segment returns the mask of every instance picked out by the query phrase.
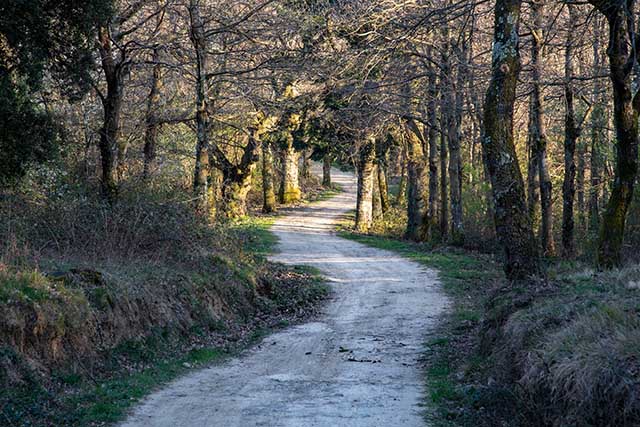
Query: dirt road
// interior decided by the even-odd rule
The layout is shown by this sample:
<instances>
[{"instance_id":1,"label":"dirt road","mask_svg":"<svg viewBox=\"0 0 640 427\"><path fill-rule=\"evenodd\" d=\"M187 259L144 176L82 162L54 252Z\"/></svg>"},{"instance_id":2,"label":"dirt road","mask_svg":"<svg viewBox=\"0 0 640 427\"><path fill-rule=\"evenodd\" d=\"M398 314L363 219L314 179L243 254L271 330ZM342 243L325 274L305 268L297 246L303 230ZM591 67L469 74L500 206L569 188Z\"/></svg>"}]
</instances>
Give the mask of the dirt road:
<instances>
[{"instance_id":1,"label":"dirt road","mask_svg":"<svg viewBox=\"0 0 640 427\"><path fill-rule=\"evenodd\" d=\"M279 427L366 427L425 426L422 403L426 402L423 373L418 360L421 356L423 341L447 303L436 282L435 274L392 253L371 248L338 237L331 232L336 221L355 206L355 180L352 174L334 171L334 181L343 186L345 192L330 200L292 211L277 221L273 229L280 240L279 253L273 260L285 263L311 265L318 268L329 278L336 293L318 321L290 328L266 338L263 343L239 357L224 364L199 371L178 380L152 395L137 408L123 426L212 427L249 427L256 426Z\"/></svg>"}]
</instances>

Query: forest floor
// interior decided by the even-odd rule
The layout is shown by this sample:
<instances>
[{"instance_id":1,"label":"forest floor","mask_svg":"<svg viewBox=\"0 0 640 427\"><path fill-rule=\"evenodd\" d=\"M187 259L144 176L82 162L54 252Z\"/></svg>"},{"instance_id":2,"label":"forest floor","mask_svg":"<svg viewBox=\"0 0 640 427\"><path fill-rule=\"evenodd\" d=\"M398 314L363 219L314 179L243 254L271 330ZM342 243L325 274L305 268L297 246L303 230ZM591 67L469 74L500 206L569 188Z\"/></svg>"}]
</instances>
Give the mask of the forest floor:
<instances>
[{"instance_id":1,"label":"forest floor","mask_svg":"<svg viewBox=\"0 0 640 427\"><path fill-rule=\"evenodd\" d=\"M332 299L317 320L270 335L259 345L226 363L187 375L152 395L133 412L123 426L219 425L222 419L225 426L384 426L388 425L421 426L426 425L424 402L426 390L423 372L423 347L427 334L435 329L437 317L447 309L448 301L441 290L435 272L391 252L373 248L338 237L333 229L355 205L356 191L354 174L333 170L333 179L344 191L335 197L302 208L292 209L276 221L272 229L279 240L278 253L272 260L287 264L312 266L327 276L333 291Z\"/></svg>"}]
</instances>

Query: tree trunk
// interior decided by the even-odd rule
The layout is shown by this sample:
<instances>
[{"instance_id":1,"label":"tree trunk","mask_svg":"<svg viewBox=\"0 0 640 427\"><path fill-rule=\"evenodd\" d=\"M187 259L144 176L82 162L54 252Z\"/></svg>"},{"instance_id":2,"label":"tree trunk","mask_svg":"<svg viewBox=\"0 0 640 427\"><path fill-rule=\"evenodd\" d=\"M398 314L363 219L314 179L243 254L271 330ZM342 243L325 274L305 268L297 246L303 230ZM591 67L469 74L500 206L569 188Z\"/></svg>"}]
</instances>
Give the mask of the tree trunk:
<instances>
[{"instance_id":1,"label":"tree trunk","mask_svg":"<svg viewBox=\"0 0 640 427\"><path fill-rule=\"evenodd\" d=\"M532 12L534 21L532 56L533 79L532 98L533 139L532 143L537 149L538 170L540 185L541 215L541 223L540 236L544 255L550 257L555 256L555 248L553 232L552 185L548 164L547 153L548 142L544 124L544 110L541 83L542 75L544 34L543 30L544 20L544 0L532 0Z\"/></svg>"},{"instance_id":2,"label":"tree trunk","mask_svg":"<svg viewBox=\"0 0 640 427\"><path fill-rule=\"evenodd\" d=\"M374 223L378 221L382 220L384 213L382 208L382 204L380 188L379 177L379 173L380 165L374 164L373 178L373 182L372 184L373 188L372 201L372 215Z\"/></svg>"},{"instance_id":3,"label":"tree trunk","mask_svg":"<svg viewBox=\"0 0 640 427\"><path fill-rule=\"evenodd\" d=\"M332 187L331 174L332 156L328 153L324 155L323 160L323 178L322 185L327 188L328 188Z\"/></svg>"},{"instance_id":4,"label":"tree trunk","mask_svg":"<svg viewBox=\"0 0 640 427\"><path fill-rule=\"evenodd\" d=\"M358 167L357 201L356 214L356 230L363 232L368 232L372 226L373 216L372 208L373 188L373 178L375 155L375 139L369 138L360 148Z\"/></svg>"},{"instance_id":5,"label":"tree trunk","mask_svg":"<svg viewBox=\"0 0 640 427\"><path fill-rule=\"evenodd\" d=\"M249 137L240 161L236 163L232 163L221 150L214 146L212 148L214 156L223 172L223 179L221 196L222 198L222 215L224 219L236 219L246 216L248 212L247 207L247 196L251 188L253 175L254 172L260 159L260 153L262 146L262 134L266 131L267 119L249 130Z\"/></svg>"},{"instance_id":6,"label":"tree trunk","mask_svg":"<svg viewBox=\"0 0 640 427\"><path fill-rule=\"evenodd\" d=\"M528 136L527 145L528 151L527 174L527 208L528 214L532 221L532 224L536 225L537 219L537 212L540 199L539 194L539 160L538 147L535 143L533 136L535 132L533 131L534 117L533 119L534 108L532 104L533 99L531 97L529 108L529 115Z\"/></svg>"},{"instance_id":7,"label":"tree trunk","mask_svg":"<svg viewBox=\"0 0 640 427\"><path fill-rule=\"evenodd\" d=\"M377 177L381 200L381 208L383 213L389 212L390 206L389 193L386 172L385 163L378 163L377 168Z\"/></svg>"},{"instance_id":8,"label":"tree trunk","mask_svg":"<svg viewBox=\"0 0 640 427\"><path fill-rule=\"evenodd\" d=\"M594 107L591 124L592 126L590 154L591 154L590 165L590 172L589 205L588 209L589 213L589 230L594 233L598 233L600 226L600 196L602 180L601 178L602 164L602 150L605 140L605 130L607 126L606 108L607 102L602 95L604 88L600 79L594 79L593 94L592 100ZM601 20L595 18L595 32L593 49L594 57L594 65L595 73L600 74L603 70L603 60L600 46L601 28L600 24Z\"/></svg>"},{"instance_id":9,"label":"tree trunk","mask_svg":"<svg viewBox=\"0 0 640 427\"><path fill-rule=\"evenodd\" d=\"M460 64L458 68L456 84L454 88L455 92L455 104L452 105L449 127L448 141L449 155L449 165L448 170L449 174L450 186L451 220L451 230L450 243L456 246L462 246L464 242L462 195L462 170L461 147L461 132L462 122L464 86L465 73L463 63L466 59L466 55L464 53L458 56ZM466 52L466 47L464 47L462 52Z\"/></svg>"},{"instance_id":10,"label":"tree trunk","mask_svg":"<svg viewBox=\"0 0 640 427\"><path fill-rule=\"evenodd\" d=\"M617 139L616 152L617 161L612 191L603 218L600 235L598 254L598 264L600 268L612 268L621 265L623 243L628 211L632 201L635 181L638 169L638 111L640 107L640 94L633 94L630 62L637 63L636 52L630 48L635 42L635 28L630 28L634 21L628 18L628 14L635 14L636 10L627 10L627 2L613 6L610 2L603 0L591 2L608 18L610 30L610 40L608 52L614 96L614 119ZM630 34L634 39L630 42Z\"/></svg>"},{"instance_id":11,"label":"tree trunk","mask_svg":"<svg viewBox=\"0 0 640 427\"><path fill-rule=\"evenodd\" d=\"M576 122L574 103L574 96L573 80L574 76L573 59L573 55L575 24L577 19L575 11L575 6L569 5L569 11L571 26L568 30L565 51L565 101L566 105L565 118L564 159L563 204L562 238L563 250L563 256L566 258L571 258L575 256L575 239L574 232L575 228L574 213L576 166L575 161L576 142L580 135L580 131Z\"/></svg>"},{"instance_id":12,"label":"tree trunk","mask_svg":"<svg viewBox=\"0 0 640 427\"><path fill-rule=\"evenodd\" d=\"M392 141L391 136L387 134L385 138L376 138L376 167L377 181L380 193L380 206L383 214L388 212L391 207L389 199L389 185L387 181L387 170L389 166L389 151Z\"/></svg>"},{"instance_id":13,"label":"tree trunk","mask_svg":"<svg viewBox=\"0 0 640 427\"><path fill-rule=\"evenodd\" d=\"M189 9L191 26L190 35L196 57L196 118L197 136L193 187L196 211L203 215L208 212L210 204L208 186L210 172L209 155L209 139L208 135L209 129L208 94L206 77L207 69L207 48L203 22L200 15L199 4L198 0L190 0Z\"/></svg>"},{"instance_id":14,"label":"tree trunk","mask_svg":"<svg viewBox=\"0 0 640 427\"><path fill-rule=\"evenodd\" d=\"M423 193L424 158L422 144L419 135L420 131L415 122L408 120L406 133L408 160L407 164L408 178L407 205L407 225L405 233L405 238L415 241L419 241L421 237L421 228L424 208Z\"/></svg>"},{"instance_id":15,"label":"tree trunk","mask_svg":"<svg viewBox=\"0 0 640 427\"><path fill-rule=\"evenodd\" d=\"M448 122L446 109L443 107L441 110L441 119L440 124L441 128L440 145L440 225L439 229L440 233L440 238L442 241L446 241L448 237L448 188L447 165L448 158L447 145L447 136L445 131L448 127Z\"/></svg>"},{"instance_id":16,"label":"tree trunk","mask_svg":"<svg viewBox=\"0 0 640 427\"><path fill-rule=\"evenodd\" d=\"M282 166L283 168L282 179L280 187L279 198L281 203L286 204L294 203L301 200L301 191L299 185L299 154L295 149L293 145L293 135L289 132L287 132L285 146L282 151Z\"/></svg>"},{"instance_id":17,"label":"tree trunk","mask_svg":"<svg viewBox=\"0 0 640 427\"><path fill-rule=\"evenodd\" d=\"M587 228L586 226L585 203L585 175L586 163L585 159L586 153L585 144L578 141L577 144L577 163L576 174L577 214L578 226L581 233L585 232Z\"/></svg>"},{"instance_id":18,"label":"tree trunk","mask_svg":"<svg viewBox=\"0 0 640 427\"><path fill-rule=\"evenodd\" d=\"M301 152L302 160L302 166L301 175L303 179L307 180L311 179L312 175L311 166L311 157L313 153L313 149L306 149Z\"/></svg>"},{"instance_id":19,"label":"tree trunk","mask_svg":"<svg viewBox=\"0 0 640 427\"><path fill-rule=\"evenodd\" d=\"M491 178L492 188L495 205L495 216L496 234L505 253L505 274L510 281L524 280L543 275L539 254L525 200L524 184L516 153L513 134L513 116L517 82L520 70L519 41L518 31L522 0L497 0L495 10L493 58L491 81L485 97L484 110L485 133L483 141L484 160Z\"/></svg>"},{"instance_id":20,"label":"tree trunk","mask_svg":"<svg viewBox=\"0 0 640 427\"><path fill-rule=\"evenodd\" d=\"M437 83L437 74L432 64L429 70L429 100L427 106L427 114L429 123L428 136L428 140L429 152L428 156L429 184L428 205L423 220L422 238L430 241L433 237L433 233L437 225L437 221L438 181L438 166L437 162L438 150L437 117L437 98L438 94Z\"/></svg>"},{"instance_id":21,"label":"tree trunk","mask_svg":"<svg viewBox=\"0 0 640 427\"><path fill-rule=\"evenodd\" d=\"M117 178L118 138L120 123L120 117L123 93L122 82L122 68L120 63L116 63L113 57L112 46L109 31L106 27L100 27L98 37L101 62L107 85L107 93L101 98L103 106L103 124L100 130L99 150L101 155L102 176L101 185L102 197L110 203L115 202L118 190L117 185Z\"/></svg>"},{"instance_id":22,"label":"tree trunk","mask_svg":"<svg viewBox=\"0 0 640 427\"><path fill-rule=\"evenodd\" d=\"M223 180L221 188L222 205L221 214L224 219L235 219L244 217L248 214L247 207L247 196L251 188L252 180L252 173L255 167L250 167L242 171L238 168L223 169Z\"/></svg>"},{"instance_id":23,"label":"tree trunk","mask_svg":"<svg viewBox=\"0 0 640 427\"><path fill-rule=\"evenodd\" d=\"M273 154L271 145L265 141L262 146L262 161L263 159L262 167L263 189L263 207L262 209L263 213L272 213L276 211L276 198L274 184L274 175Z\"/></svg>"},{"instance_id":24,"label":"tree trunk","mask_svg":"<svg viewBox=\"0 0 640 427\"><path fill-rule=\"evenodd\" d=\"M147 182L150 178L152 165L156 157L157 138L160 125L157 118L157 111L160 98L160 92L162 85L162 81L159 48L155 47L153 51L152 60L155 63L153 67L151 82L151 88L147 102L147 108L145 121L146 127L144 141L145 141L143 153L144 154L143 179Z\"/></svg>"},{"instance_id":25,"label":"tree trunk","mask_svg":"<svg viewBox=\"0 0 640 427\"><path fill-rule=\"evenodd\" d=\"M407 187L407 151L406 144L402 144L400 160L401 167L400 170L400 179L398 187L398 193L394 202L394 206L398 207L402 206L406 199Z\"/></svg>"}]
</instances>

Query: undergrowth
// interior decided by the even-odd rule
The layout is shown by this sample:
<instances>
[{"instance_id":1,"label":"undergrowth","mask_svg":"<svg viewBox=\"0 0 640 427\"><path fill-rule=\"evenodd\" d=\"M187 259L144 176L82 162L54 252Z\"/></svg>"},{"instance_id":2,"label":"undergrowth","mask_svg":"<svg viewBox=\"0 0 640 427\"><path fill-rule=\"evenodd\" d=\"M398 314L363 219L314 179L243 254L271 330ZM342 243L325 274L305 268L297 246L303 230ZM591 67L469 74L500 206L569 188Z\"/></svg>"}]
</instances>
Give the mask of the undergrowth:
<instances>
[{"instance_id":1,"label":"undergrowth","mask_svg":"<svg viewBox=\"0 0 640 427\"><path fill-rule=\"evenodd\" d=\"M193 368L212 363L253 343L271 330L309 316L329 290L313 271L269 263L266 258L278 242L269 229L274 217L248 218L239 222L213 225L194 214L188 191L178 185L169 188L160 183L145 186L123 183L117 204L106 205L93 195L96 189L83 187L71 175L53 176L50 183L27 183L0 199L0 383L0 426L97 426L119 421L133 404L160 385Z\"/></svg>"}]
</instances>

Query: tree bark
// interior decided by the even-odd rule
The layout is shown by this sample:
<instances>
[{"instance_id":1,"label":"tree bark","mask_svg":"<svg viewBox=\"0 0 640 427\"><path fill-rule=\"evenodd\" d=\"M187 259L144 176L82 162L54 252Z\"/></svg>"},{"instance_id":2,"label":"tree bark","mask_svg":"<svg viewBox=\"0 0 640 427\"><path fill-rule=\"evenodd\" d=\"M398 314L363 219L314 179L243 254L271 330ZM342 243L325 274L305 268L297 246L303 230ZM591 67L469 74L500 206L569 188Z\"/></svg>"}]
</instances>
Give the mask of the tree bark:
<instances>
[{"instance_id":1,"label":"tree bark","mask_svg":"<svg viewBox=\"0 0 640 427\"><path fill-rule=\"evenodd\" d=\"M484 110L485 136L482 142L484 158L491 180L495 207L495 221L497 237L505 253L505 274L510 281L526 280L532 277L539 277L543 275L539 254L525 200L524 184L516 154L513 133L513 114L518 76L520 71L519 40L518 32L522 0L497 0L495 8L494 39L491 81L485 97Z\"/></svg>"},{"instance_id":2,"label":"tree bark","mask_svg":"<svg viewBox=\"0 0 640 427\"><path fill-rule=\"evenodd\" d=\"M585 158L586 154L586 149L585 144L578 141L576 150L577 152L577 161L576 174L577 214L578 227L581 232L585 232L587 228L586 226L585 203L585 176L586 162Z\"/></svg>"},{"instance_id":3,"label":"tree bark","mask_svg":"<svg viewBox=\"0 0 640 427\"><path fill-rule=\"evenodd\" d=\"M407 149L406 144L402 144L401 150L400 163L400 179L398 187L398 193L394 202L394 206L398 207L402 206L406 199L407 187Z\"/></svg>"},{"instance_id":4,"label":"tree bark","mask_svg":"<svg viewBox=\"0 0 640 427\"><path fill-rule=\"evenodd\" d=\"M160 51L157 47L153 49L152 61L155 63L153 67L151 79L151 87L147 102L147 107L145 121L146 127L144 140L145 142L143 152L144 156L143 175L143 179L146 181L150 180L151 170L156 157L156 152L157 140L160 124L157 117L157 109L159 108L160 92L162 85L161 66L159 62L160 58Z\"/></svg>"},{"instance_id":5,"label":"tree bark","mask_svg":"<svg viewBox=\"0 0 640 427\"><path fill-rule=\"evenodd\" d=\"M368 232L371 228L373 220L372 204L373 192L373 177L375 157L375 142L374 138L368 138L362 145L359 150L358 174L357 195L356 220L356 230L363 232Z\"/></svg>"},{"instance_id":6,"label":"tree bark","mask_svg":"<svg viewBox=\"0 0 640 427\"><path fill-rule=\"evenodd\" d=\"M383 213L389 212L390 206L389 193L386 172L385 164L378 163L377 168L377 174L378 184L380 192L381 202L381 208Z\"/></svg>"},{"instance_id":7,"label":"tree bark","mask_svg":"<svg viewBox=\"0 0 640 427\"><path fill-rule=\"evenodd\" d=\"M190 0L189 6L190 24L190 35L196 58L196 83L195 87L196 97L196 119L197 135L193 187L196 211L202 215L206 215L210 204L208 186L210 172L209 155L209 121L207 85L206 75L207 71L207 50L204 26L200 13L198 0Z\"/></svg>"},{"instance_id":8,"label":"tree bark","mask_svg":"<svg viewBox=\"0 0 640 427\"><path fill-rule=\"evenodd\" d=\"M101 62L107 85L106 94L101 99L103 106L103 124L100 130L99 149L101 157L102 174L101 181L101 189L102 197L110 203L116 202L118 192L117 179L117 166L119 143L120 117L123 93L122 75L124 70L121 63L114 61L112 46L108 28L100 26L98 34L99 50Z\"/></svg>"},{"instance_id":9,"label":"tree bark","mask_svg":"<svg viewBox=\"0 0 640 427\"><path fill-rule=\"evenodd\" d=\"M533 116L534 108L532 104L533 98L531 97L529 104L529 115L528 136L527 145L528 151L527 174L527 208L528 214L532 221L532 224L536 224L537 220L537 213L540 199L539 192L539 158L538 147L535 143L533 136L535 132L533 129L534 120Z\"/></svg>"},{"instance_id":10,"label":"tree bark","mask_svg":"<svg viewBox=\"0 0 640 427\"><path fill-rule=\"evenodd\" d=\"M605 140L605 130L607 126L606 107L607 103L602 95L604 88L600 79L594 79L593 94L592 100L594 107L591 124L590 171L589 205L588 209L589 215L589 230L594 233L598 233L600 226L600 198L602 179L601 174L602 168L602 150ZM600 44L601 28L600 24L601 20L595 18L595 34L593 48L595 73L600 74L603 70L603 61Z\"/></svg>"},{"instance_id":11,"label":"tree bark","mask_svg":"<svg viewBox=\"0 0 640 427\"><path fill-rule=\"evenodd\" d=\"M313 153L313 149L306 149L301 152L302 160L302 165L301 176L306 180L311 179L312 174L311 169L311 157Z\"/></svg>"},{"instance_id":12,"label":"tree bark","mask_svg":"<svg viewBox=\"0 0 640 427\"><path fill-rule=\"evenodd\" d=\"M440 127L441 131L440 138L440 218L440 224L439 231L441 240L446 241L448 237L449 206L448 201L448 182L447 169L448 157L447 142L448 136L446 130L448 129L449 123L447 105L446 102L441 106ZM441 82L445 82L447 77L444 72L441 78Z\"/></svg>"},{"instance_id":13,"label":"tree bark","mask_svg":"<svg viewBox=\"0 0 640 427\"><path fill-rule=\"evenodd\" d=\"M406 127L407 151L408 155L407 164L408 185L407 198L407 225L404 238L415 241L419 241L421 237L421 228L424 209L423 190L424 157L421 139L419 137L420 130L415 122L408 120Z\"/></svg>"},{"instance_id":14,"label":"tree bark","mask_svg":"<svg viewBox=\"0 0 640 427\"><path fill-rule=\"evenodd\" d=\"M324 155L323 160L323 178L322 185L327 188L329 188L332 186L331 173L332 156L328 153Z\"/></svg>"},{"instance_id":15,"label":"tree bark","mask_svg":"<svg viewBox=\"0 0 640 427\"><path fill-rule=\"evenodd\" d=\"M637 41L637 37L634 20L628 18L636 13L634 1L614 3L604 0L592 0L591 3L605 15L609 24L610 36L608 53L614 97L614 119L617 139L616 152L617 162L612 190L602 222L598 252L598 267L607 269L620 266L622 262L622 249L628 212L632 201L635 182L638 169L638 112L640 108L640 93L633 94L632 74L633 64L638 64L637 53L634 47Z\"/></svg>"},{"instance_id":16,"label":"tree bark","mask_svg":"<svg viewBox=\"0 0 640 427\"><path fill-rule=\"evenodd\" d=\"M544 256L550 257L555 256L555 248L553 232L552 185L550 174L548 167L547 150L548 142L544 124L544 110L541 84L543 63L544 23L544 0L532 0L532 11L534 23L532 53L533 83L531 108L532 106L533 132L533 144L536 148L537 154L541 207L541 225L540 234L543 252Z\"/></svg>"},{"instance_id":17,"label":"tree bark","mask_svg":"<svg viewBox=\"0 0 640 427\"><path fill-rule=\"evenodd\" d=\"M273 154L271 144L263 141L262 148L262 161L263 159L262 167L263 189L263 207L262 209L263 213L272 213L276 211L276 198L274 184L274 175Z\"/></svg>"},{"instance_id":18,"label":"tree bark","mask_svg":"<svg viewBox=\"0 0 640 427\"><path fill-rule=\"evenodd\" d=\"M287 204L294 203L300 200L302 194L299 185L299 160L300 154L295 150L293 142L293 136L291 132L287 132L285 138L285 145L281 153L283 171L279 194L280 203Z\"/></svg>"},{"instance_id":19,"label":"tree bark","mask_svg":"<svg viewBox=\"0 0 640 427\"><path fill-rule=\"evenodd\" d=\"M245 149L242 159L238 165L228 164L222 169L223 175L223 180L221 188L222 204L221 214L224 219L234 219L243 217L247 215L247 196L251 188L253 173L259 159L260 142L254 135L249 140L247 147Z\"/></svg>"},{"instance_id":20,"label":"tree bark","mask_svg":"<svg viewBox=\"0 0 640 427\"><path fill-rule=\"evenodd\" d=\"M389 137L385 138L380 138L376 139L376 164L377 180L380 194L381 208L384 215L390 208L389 194L387 176L389 144Z\"/></svg>"},{"instance_id":21,"label":"tree bark","mask_svg":"<svg viewBox=\"0 0 640 427\"><path fill-rule=\"evenodd\" d=\"M448 167L450 186L451 220L451 230L450 243L455 246L462 246L464 242L462 195L462 169L461 146L461 134L464 94L464 90L465 68L463 64L466 59L465 51L467 47L463 47L462 54L458 54L459 60L456 83L454 87L455 93L455 102L452 106L449 127L448 139L449 157L449 167Z\"/></svg>"},{"instance_id":22,"label":"tree bark","mask_svg":"<svg viewBox=\"0 0 640 427\"><path fill-rule=\"evenodd\" d=\"M374 222L382 220L384 213L382 208L382 204L380 188L379 177L379 171L380 167L378 164L374 164L373 179L372 188L373 186L372 197L372 217Z\"/></svg>"},{"instance_id":23,"label":"tree bark","mask_svg":"<svg viewBox=\"0 0 640 427\"><path fill-rule=\"evenodd\" d=\"M438 181L438 166L437 162L438 150L437 117L437 98L438 94L437 81L437 74L433 66L430 66L428 78L429 82L429 100L427 104L427 115L429 123L428 136L428 141L429 151L428 158L429 180L429 185L428 204L423 221L423 228L422 232L424 240L432 240L434 231L437 226L437 221Z\"/></svg>"},{"instance_id":24,"label":"tree bark","mask_svg":"<svg viewBox=\"0 0 640 427\"><path fill-rule=\"evenodd\" d=\"M563 184L563 210L562 233L563 257L572 259L575 255L575 238L574 233L575 227L574 212L576 168L575 159L576 143L580 135L580 131L576 121L574 102L575 95L573 85L574 72L573 61L573 56L575 24L577 18L574 5L569 5L570 27L567 32L567 36L565 50L565 101L566 105L565 118L564 159L564 166L565 170Z\"/></svg>"}]
</instances>

